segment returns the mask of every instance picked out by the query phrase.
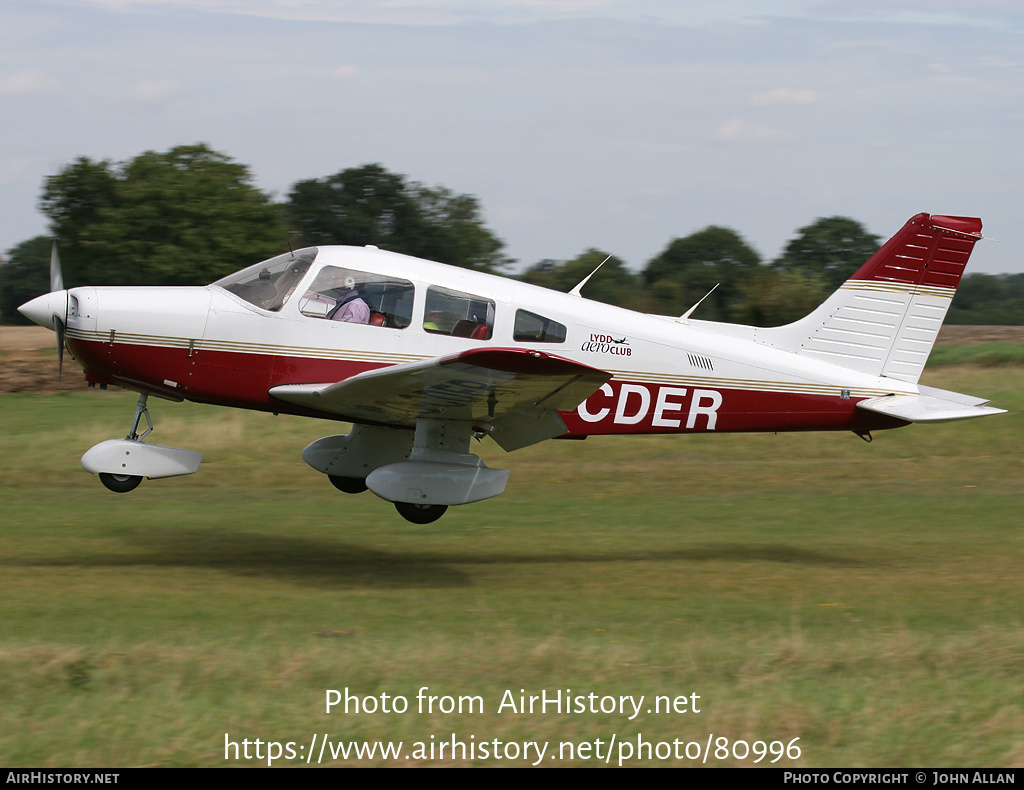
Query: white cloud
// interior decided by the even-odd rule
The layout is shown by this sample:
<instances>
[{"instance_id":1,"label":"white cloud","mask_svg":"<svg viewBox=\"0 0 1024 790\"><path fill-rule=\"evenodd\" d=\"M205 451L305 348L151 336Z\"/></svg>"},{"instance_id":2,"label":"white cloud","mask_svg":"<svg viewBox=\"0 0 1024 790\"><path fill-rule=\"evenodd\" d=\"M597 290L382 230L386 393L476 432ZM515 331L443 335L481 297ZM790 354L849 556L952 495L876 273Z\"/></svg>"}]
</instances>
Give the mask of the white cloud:
<instances>
[{"instance_id":1,"label":"white cloud","mask_svg":"<svg viewBox=\"0 0 1024 790\"><path fill-rule=\"evenodd\" d=\"M874 18L900 22L913 22L961 27L966 24L982 24L1000 22L1020 22L1024 12L1018 0L973 0L969 3L962 0L826 0L808 8L813 13L819 12L836 18L859 19Z\"/></svg>"},{"instance_id":2,"label":"white cloud","mask_svg":"<svg viewBox=\"0 0 1024 790\"><path fill-rule=\"evenodd\" d=\"M55 79L37 70L26 70L4 77L0 78L0 96L19 96L36 94L45 92L53 88L58 84Z\"/></svg>"},{"instance_id":3,"label":"white cloud","mask_svg":"<svg viewBox=\"0 0 1024 790\"><path fill-rule=\"evenodd\" d=\"M928 68L937 76L938 81L949 84L968 85L973 85L977 84L978 80L958 73L952 68L943 63L931 63Z\"/></svg>"},{"instance_id":4,"label":"white cloud","mask_svg":"<svg viewBox=\"0 0 1024 790\"><path fill-rule=\"evenodd\" d=\"M125 97L129 102L144 105L154 105L163 103L182 94L183 90L181 85L176 80L170 79L155 81L146 81L134 84L126 93Z\"/></svg>"},{"instance_id":5,"label":"white cloud","mask_svg":"<svg viewBox=\"0 0 1024 790\"><path fill-rule=\"evenodd\" d=\"M491 209L491 213L503 222L511 224L522 223L531 223L544 218L545 212L538 210L536 206L523 204L521 205L498 205Z\"/></svg>"},{"instance_id":6,"label":"white cloud","mask_svg":"<svg viewBox=\"0 0 1024 790\"><path fill-rule=\"evenodd\" d=\"M28 176L33 175L38 163L34 157L26 156L22 156L6 159L0 159L0 184L21 184Z\"/></svg>"},{"instance_id":7,"label":"white cloud","mask_svg":"<svg viewBox=\"0 0 1024 790\"><path fill-rule=\"evenodd\" d=\"M344 22L398 24L450 24L481 16L473 7L433 0L424 3L378 2L373 0L103 0L80 0L87 4L118 12L148 12L162 13L184 10L189 12L231 14L295 21Z\"/></svg>"},{"instance_id":8,"label":"white cloud","mask_svg":"<svg viewBox=\"0 0 1024 790\"><path fill-rule=\"evenodd\" d=\"M796 139L794 133L784 130L773 129L768 127L752 125L742 118L735 118L730 120L718 129L715 135L716 140L724 142L770 142L775 143L790 142Z\"/></svg>"},{"instance_id":9,"label":"white cloud","mask_svg":"<svg viewBox=\"0 0 1024 790\"><path fill-rule=\"evenodd\" d=\"M816 91L807 89L779 88L773 90L752 94L749 101L751 106L760 107L801 106L807 106L819 103L819 97Z\"/></svg>"},{"instance_id":10,"label":"white cloud","mask_svg":"<svg viewBox=\"0 0 1024 790\"><path fill-rule=\"evenodd\" d=\"M344 65L338 67L333 70L331 75L333 80L340 81L345 81L352 78L358 74L358 70L353 65Z\"/></svg>"},{"instance_id":11,"label":"white cloud","mask_svg":"<svg viewBox=\"0 0 1024 790\"><path fill-rule=\"evenodd\" d=\"M408 25L447 25L484 21L495 23L588 19L596 18L641 21L653 21L686 26L712 20L751 21L780 14L789 15L802 9L807 0L737 0L724 4L709 4L686 0L490 0L483 2L477 0L76 0L80 3L119 12L187 10L191 12L235 14L296 21L349 22Z\"/></svg>"},{"instance_id":12,"label":"white cloud","mask_svg":"<svg viewBox=\"0 0 1024 790\"><path fill-rule=\"evenodd\" d=\"M999 68L1016 69L1024 65L1024 61L1018 59L1002 56L984 56L979 59L980 66L991 68Z\"/></svg>"},{"instance_id":13,"label":"white cloud","mask_svg":"<svg viewBox=\"0 0 1024 790\"><path fill-rule=\"evenodd\" d=\"M1024 8L1018 0L871 0L733 0L728 3L700 3L693 0L488 0L484 3L477 0L63 0L119 12L151 11L161 13L179 10L204 13L235 14L293 21L354 22L407 25L450 25L473 21L510 22L596 18L659 22L685 26L711 21L728 21L744 24L758 24L769 18L880 19L890 21L915 21L944 25L1019 23L1024 17Z\"/></svg>"}]
</instances>

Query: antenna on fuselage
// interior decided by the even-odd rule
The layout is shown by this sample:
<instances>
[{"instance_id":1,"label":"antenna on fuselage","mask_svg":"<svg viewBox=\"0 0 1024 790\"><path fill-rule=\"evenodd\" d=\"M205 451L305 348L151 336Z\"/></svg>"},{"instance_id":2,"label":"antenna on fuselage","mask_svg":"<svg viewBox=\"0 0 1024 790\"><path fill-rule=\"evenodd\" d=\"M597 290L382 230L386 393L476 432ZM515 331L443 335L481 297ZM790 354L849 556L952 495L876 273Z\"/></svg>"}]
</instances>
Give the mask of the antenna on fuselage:
<instances>
[{"instance_id":1,"label":"antenna on fuselage","mask_svg":"<svg viewBox=\"0 0 1024 790\"><path fill-rule=\"evenodd\" d=\"M582 299L581 290L582 288L612 256L613 255L608 255L596 268L573 288L568 294Z\"/></svg>"},{"instance_id":2,"label":"antenna on fuselage","mask_svg":"<svg viewBox=\"0 0 1024 790\"><path fill-rule=\"evenodd\" d=\"M705 299L718 287L719 283L715 283L717 284L681 316L675 320L686 325L690 316Z\"/></svg>"}]
</instances>

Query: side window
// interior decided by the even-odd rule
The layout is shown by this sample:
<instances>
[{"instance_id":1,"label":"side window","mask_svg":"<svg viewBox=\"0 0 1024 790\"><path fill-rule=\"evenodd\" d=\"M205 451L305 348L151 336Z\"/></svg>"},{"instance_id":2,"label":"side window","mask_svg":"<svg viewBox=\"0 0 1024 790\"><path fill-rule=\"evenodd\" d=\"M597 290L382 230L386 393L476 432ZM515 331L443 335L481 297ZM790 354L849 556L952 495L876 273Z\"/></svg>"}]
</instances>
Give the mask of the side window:
<instances>
[{"instance_id":1,"label":"side window","mask_svg":"<svg viewBox=\"0 0 1024 790\"><path fill-rule=\"evenodd\" d=\"M423 327L429 333L440 334L482 340L491 339L494 320L494 301L487 299L438 287L429 287L427 293Z\"/></svg>"},{"instance_id":2,"label":"side window","mask_svg":"<svg viewBox=\"0 0 1024 790\"><path fill-rule=\"evenodd\" d=\"M410 281L336 266L324 266L299 302L300 313L308 317L396 328L404 328L411 323L414 288Z\"/></svg>"},{"instance_id":3,"label":"side window","mask_svg":"<svg viewBox=\"0 0 1024 790\"><path fill-rule=\"evenodd\" d=\"M566 338L566 327L560 323L531 312L524 310L518 310L516 314L513 337L514 341L527 342L558 343L564 342Z\"/></svg>"}]
</instances>

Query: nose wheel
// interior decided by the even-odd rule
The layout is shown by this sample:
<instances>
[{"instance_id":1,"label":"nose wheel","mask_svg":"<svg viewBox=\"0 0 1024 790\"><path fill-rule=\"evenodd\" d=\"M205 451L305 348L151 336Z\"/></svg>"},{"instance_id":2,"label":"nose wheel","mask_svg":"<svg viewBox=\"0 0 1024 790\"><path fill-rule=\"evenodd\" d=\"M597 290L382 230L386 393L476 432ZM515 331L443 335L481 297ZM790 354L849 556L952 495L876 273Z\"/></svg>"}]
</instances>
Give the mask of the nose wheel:
<instances>
[{"instance_id":1,"label":"nose wheel","mask_svg":"<svg viewBox=\"0 0 1024 790\"><path fill-rule=\"evenodd\" d=\"M192 474L198 470L203 454L194 451L154 444L142 440L153 430L153 423L146 406L148 395L144 392L138 400L136 411L129 434L123 439L112 439L101 442L88 450L82 457L82 465L85 470L99 476L101 482L108 490L118 493L127 493L138 487L144 478L155 479ZM141 422L145 419L145 429L140 433Z\"/></svg>"},{"instance_id":2,"label":"nose wheel","mask_svg":"<svg viewBox=\"0 0 1024 790\"><path fill-rule=\"evenodd\" d=\"M446 512L448 505L430 505L401 502L394 502L395 506L399 514L408 521L417 524L426 524L431 523L439 519Z\"/></svg>"},{"instance_id":3,"label":"nose wheel","mask_svg":"<svg viewBox=\"0 0 1024 790\"><path fill-rule=\"evenodd\" d=\"M153 431L153 423L148 411L148 393L142 393L137 401L136 412L129 434L124 438L131 441L140 441ZM142 476L101 472L97 474L101 482L107 489L117 493L127 493L138 487L142 481ZM142 434L138 433L140 422L145 417L148 427Z\"/></svg>"}]
</instances>

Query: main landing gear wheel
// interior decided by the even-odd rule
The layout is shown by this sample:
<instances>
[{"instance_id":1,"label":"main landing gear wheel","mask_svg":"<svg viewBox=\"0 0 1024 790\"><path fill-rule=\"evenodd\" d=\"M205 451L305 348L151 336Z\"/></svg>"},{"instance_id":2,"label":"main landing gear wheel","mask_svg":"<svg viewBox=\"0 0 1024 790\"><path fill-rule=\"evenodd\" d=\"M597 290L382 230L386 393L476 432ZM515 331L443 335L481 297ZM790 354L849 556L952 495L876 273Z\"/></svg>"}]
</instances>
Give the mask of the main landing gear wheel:
<instances>
[{"instance_id":1,"label":"main landing gear wheel","mask_svg":"<svg viewBox=\"0 0 1024 790\"><path fill-rule=\"evenodd\" d=\"M439 519L446 512L448 505L433 505L417 504L402 502L394 502L395 506L400 515L408 521L418 524L429 524Z\"/></svg>"},{"instance_id":2,"label":"main landing gear wheel","mask_svg":"<svg viewBox=\"0 0 1024 790\"><path fill-rule=\"evenodd\" d=\"M121 493L125 493L134 490L142 482L142 477L130 475L105 473L100 472L98 476L105 487L114 492Z\"/></svg>"},{"instance_id":3,"label":"main landing gear wheel","mask_svg":"<svg viewBox=\"0 0 1024 790\"><path fill-rule=\"evenodd\" d=\"M351 494L357 494L366 491L368 487L364 478L348 477L328 475L330 482L338 489L343 492Z\"/></svg>"}]
</instances>

